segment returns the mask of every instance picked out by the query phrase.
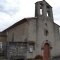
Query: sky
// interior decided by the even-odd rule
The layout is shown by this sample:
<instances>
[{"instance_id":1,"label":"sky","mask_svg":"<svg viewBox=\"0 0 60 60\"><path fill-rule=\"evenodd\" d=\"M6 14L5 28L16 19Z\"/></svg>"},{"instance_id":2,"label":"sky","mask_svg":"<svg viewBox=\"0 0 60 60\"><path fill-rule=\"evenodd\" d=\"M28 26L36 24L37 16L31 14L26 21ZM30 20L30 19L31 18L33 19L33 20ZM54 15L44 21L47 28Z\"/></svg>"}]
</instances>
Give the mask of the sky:
<instances>
[{"instance_id":1,"label":"sky","mask_svg":"<svg viewBox=\"0 0 60 60\"><path fill-rule=\"evenodd\" d=\"M40 1L42 0L0 0L0 32L4 30L15 23L24 18L30 17L34 17L35 13L35 2ZM58 24L59 26L60 24L60 0L46 0L53 8L53 12L54 22Z\"/></svg>"}]
</instances>

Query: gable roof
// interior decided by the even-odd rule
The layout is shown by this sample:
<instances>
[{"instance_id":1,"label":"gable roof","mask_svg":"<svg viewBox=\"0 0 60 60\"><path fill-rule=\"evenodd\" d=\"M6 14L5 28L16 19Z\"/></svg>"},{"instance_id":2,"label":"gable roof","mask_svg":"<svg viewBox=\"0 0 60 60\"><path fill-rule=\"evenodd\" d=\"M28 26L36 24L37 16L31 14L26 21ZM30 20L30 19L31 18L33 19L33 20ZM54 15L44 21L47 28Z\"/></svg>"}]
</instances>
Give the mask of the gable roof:
<instances>
[{"instance_id":1,"label":"gable roof","mask_svg":"<svg viewBox=\"0 0 60 60\"><path fill-rule=\"evenodd\" d=\"M6 31L11 29L25 22L27 22L27 20L32 19L36 19L38 17L30 17L28 18L24 18L21 20L17 22L11 26L1 32L6 32Z\"/></svg>"}]
</instances>

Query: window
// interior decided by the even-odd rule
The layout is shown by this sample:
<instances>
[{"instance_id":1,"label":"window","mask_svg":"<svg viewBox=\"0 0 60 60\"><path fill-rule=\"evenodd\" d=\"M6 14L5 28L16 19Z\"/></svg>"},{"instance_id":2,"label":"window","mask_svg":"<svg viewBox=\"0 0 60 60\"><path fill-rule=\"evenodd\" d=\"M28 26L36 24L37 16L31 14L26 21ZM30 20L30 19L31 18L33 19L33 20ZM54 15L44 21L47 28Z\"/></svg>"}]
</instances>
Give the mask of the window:
<instances>
[{"instance_id":1,"label":"window","mask_svg":"<svg viewBox=\"0 0 60 60\"><path fill-rule=\"evenodd\" d=\"M44 14L42 12L43 8L42 10L43 4L44 3L40 3L40 15Z\"/></svg>"},{"instance_id":2,"label":"window","mask_svg":"<svg viewBox=\"0 0 60 60\"><path fill-rule=\"evenodd\" d=\"M47 13L47 18L48 16L48 11Z\"/></svg>"},{"instance_id":3,"label":"window","mask_svg":"<svg viewBox=\"0 0 60 60\"><path fill-rule=\"evenodd\" d=\"M47 36L49 32L48 31L46 28L44 31L44 35Z\"/></svg>"},{"instance_id":4,"label":"window","mask_svg":"<svg viewBox=\"0 0 60 60\"><path fill-rule=\"evenodd\" d=\"M50 15L50 11L47 11L47 17L51 16Z\"/></svg>"},{"instance_id":5,"label":"window","mask_svg":"<svg viewBox=\"0 0 60 60\"><path fill-rule=\"evenodd\" d=\"M32 45L30 45L29 48L29 52L32 53L33 53L33 49L34 50Z\"/></svg>"},{"instance_id":6,"label":"window","mask_svg":"<svg viewBox=\"0 0 60 60\"><path fill-rule=\"evenodd\" d=\"M35 42L33 41L29 41L28 43L28 47L29 53L33 53L33 52L35 48Z\"/></svg>"},{"instance_id":7,"label":"window","mask_svg":"<svg viewBox=\"0 0 60 60\"><path fill-rule=\"evenodd\" d=\"M0 53L4 52L3 51L2 46L2 42L0 42Z\"/></svg>"},{"instance_id":8,"label":"window","mask_svg":"<svg viewBox=\"0 0 60 60\"><path fill-rule=\"evenodd\" d=\"M0 42L0 49L2 49L2 42Z\"/></svg>"},{"instance_id":9,"label":"window","mask_svg":"<svg viewBox=\"0 0 60 60\"><path fill-rule=\"evenodd\" d=\"M40 15L42 15L42 9L40 9Z\"/></svg>"}]
</instances>

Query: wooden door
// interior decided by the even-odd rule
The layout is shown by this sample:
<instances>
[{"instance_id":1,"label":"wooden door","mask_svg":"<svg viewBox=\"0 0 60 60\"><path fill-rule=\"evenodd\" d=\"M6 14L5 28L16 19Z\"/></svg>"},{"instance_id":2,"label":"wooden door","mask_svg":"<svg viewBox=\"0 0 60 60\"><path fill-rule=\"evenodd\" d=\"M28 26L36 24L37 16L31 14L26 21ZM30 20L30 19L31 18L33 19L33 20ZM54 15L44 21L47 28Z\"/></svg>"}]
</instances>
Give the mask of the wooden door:
<instances>
[{"instance_id":1,"label":"wooden door","mask_svg":"<svg viewBox=\"0 0 60 60\"><path fill-rule=\"evenodd\" d=\"M50 45L47 43L45 43L44 48L44 60L49 60L50 58Z\"/></svg>"}]
</instances>

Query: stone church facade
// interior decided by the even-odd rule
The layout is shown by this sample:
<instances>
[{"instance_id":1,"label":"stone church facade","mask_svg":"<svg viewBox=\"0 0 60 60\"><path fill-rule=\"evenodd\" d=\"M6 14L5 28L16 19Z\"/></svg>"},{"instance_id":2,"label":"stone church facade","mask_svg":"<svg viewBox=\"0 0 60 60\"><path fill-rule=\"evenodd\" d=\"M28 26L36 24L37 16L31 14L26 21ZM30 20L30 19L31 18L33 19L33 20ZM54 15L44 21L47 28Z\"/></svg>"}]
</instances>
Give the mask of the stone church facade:
<instances>
[{"instance_id":1,"label":"stone church facade","mask_svg":"<svg viewBox=\"0 0 60 60\"><path fill-rule=\"evenodd\" d=\"M35 17L25 18L16 23L8 28L1 32L0 33L0 59L3 60L27 60L25 59L30 60L34 59L49 60L55 60L60 58L60 39L59 28L60 26L55 23L54 22L52 8L45 0L41 1L39 1L35 3Z\"/></svg>"}]
</instances>

